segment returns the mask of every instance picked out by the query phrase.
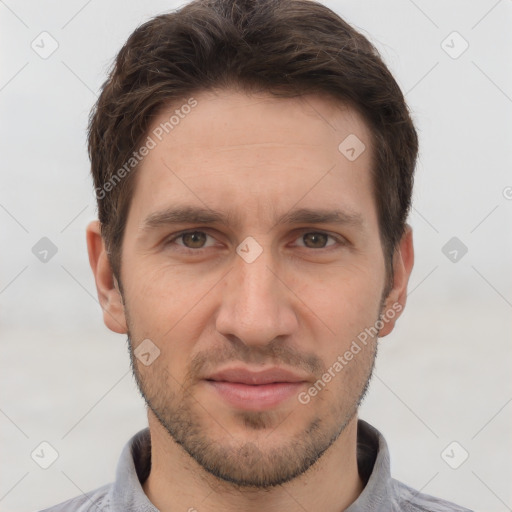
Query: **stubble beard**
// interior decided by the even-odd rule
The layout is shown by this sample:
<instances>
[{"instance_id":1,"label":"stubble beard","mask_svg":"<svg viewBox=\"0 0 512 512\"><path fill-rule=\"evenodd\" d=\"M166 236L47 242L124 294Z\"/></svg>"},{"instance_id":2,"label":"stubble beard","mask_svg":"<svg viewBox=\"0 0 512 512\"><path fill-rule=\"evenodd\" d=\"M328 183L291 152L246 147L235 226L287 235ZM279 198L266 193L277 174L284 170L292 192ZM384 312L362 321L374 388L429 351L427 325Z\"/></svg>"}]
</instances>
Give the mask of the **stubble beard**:
<instances>
[{"instance_id":1,"label":"stubble beard","mask_svg":"<svg viewBox=\"0 0 512 512\"><path fill-rule=\"evenodd\" d=\"M267 489L289 482L308 471L340 436L355 415L367 392L373 371L377 349L377 343L366 361L363 382L350 402L332 404L331 413L315 416L301 432L289 437L276 448L265 446L265 441L279 431L279 426L288 418L280 419L274 411L236 411L235 416L250 434L258 433L257 440L237 440L220 424L222 420L211 422L226 435L220 440L208 434L212 429L202 420L208 412L192 395L191 390L185 386L181 387L169 374L168 370L153 362L152 372L144 376L139 373L131 341L130 331L128 331L128 341L132 370L140 392L148 407L171 438L178 445L207 472L220 480L240 489L254 488ZM175 387L184 390L179 395L171 388ZM293 425L293 410L289 417ZM297 404L298 409L306 406Z\"/></svg>"}]
</instances>

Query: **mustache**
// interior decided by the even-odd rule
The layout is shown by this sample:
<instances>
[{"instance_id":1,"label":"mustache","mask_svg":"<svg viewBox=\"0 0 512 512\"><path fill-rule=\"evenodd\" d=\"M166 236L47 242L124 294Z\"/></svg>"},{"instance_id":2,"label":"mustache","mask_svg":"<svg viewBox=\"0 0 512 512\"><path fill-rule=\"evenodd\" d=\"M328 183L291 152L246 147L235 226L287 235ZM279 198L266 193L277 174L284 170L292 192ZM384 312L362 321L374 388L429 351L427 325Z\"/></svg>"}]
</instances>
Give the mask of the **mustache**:
<instances>
[{"instance_id":1,"label":"mustache","mask_svg":"<svg viewBox=\"0 0 512 512\"><path fill-rule=\"evenodd\" d=\"M196 354L192 360L186 378L187 382L196 379L229 362L238 363L279 366L284 365L291 368L296 368L316 376L320 376L327 371L323 361L313 353L302 354L292 347L285 345L280 340L274 340L268 344L260 347L249 346L241 344L208 349Z\"/></svg>"}]
</instances>

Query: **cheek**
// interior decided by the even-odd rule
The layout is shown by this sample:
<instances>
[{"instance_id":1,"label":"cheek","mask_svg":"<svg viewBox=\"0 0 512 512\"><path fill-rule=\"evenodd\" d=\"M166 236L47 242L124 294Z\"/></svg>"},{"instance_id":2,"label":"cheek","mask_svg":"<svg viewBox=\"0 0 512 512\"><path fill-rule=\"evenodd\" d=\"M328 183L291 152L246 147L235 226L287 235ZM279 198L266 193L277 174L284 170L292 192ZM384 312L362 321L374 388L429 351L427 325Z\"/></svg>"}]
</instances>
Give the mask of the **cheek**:
<instances>
[{"instance_id":1,"label":"cheek","mask_svg":"<svg viewBox=\"0 0 512 512\"><path fill-rule=\"evenodd\" d=\"M148 265L146 268L132 266L130 274L129 285L125 288L130 323L129 327L135 349L143 339L148 338L157 345L160 355L155 363L146 369L142 367L142 372L163 375L164 370L170 373L170 384L174 386L177 382L182 382L196 346L196 342L200 339L209 316L205 309L208 305L207 294L219 279L211 276L190 275L192 270L178 267Z\"/></svg>"},{"instance_id":2,"label":"cheek","mask_svg":"<svg viewBox=\"0 0 512 512\"><path fill-rule=\"evenodd\" d=\"M198 267L190 268L190 265L146 264L132 265L126 289L126 295L129 299L129 305L138 326L149 326L152 332L163 334L173 328L182 319L186 323L186 317L206 295L218 279L215 275L198 272Z\"/></svg>"},{"instance_id":3,"label":"cheek","mask_svg":"<svg viewBox=\"0 0 512 512\"><path fill-rule=\"evenodd\" d=\"M308 275L302 275L296 293L317 317L316 323L322 326L326 334L322 339L328 340L329 346L333 344L340 349L363 329L376 321L379 311L380 300L383 283L381 276L372 271L371 266L357 265L347 265L332 269L320 279L316 276Z\"/></svg>"}]
</instances>

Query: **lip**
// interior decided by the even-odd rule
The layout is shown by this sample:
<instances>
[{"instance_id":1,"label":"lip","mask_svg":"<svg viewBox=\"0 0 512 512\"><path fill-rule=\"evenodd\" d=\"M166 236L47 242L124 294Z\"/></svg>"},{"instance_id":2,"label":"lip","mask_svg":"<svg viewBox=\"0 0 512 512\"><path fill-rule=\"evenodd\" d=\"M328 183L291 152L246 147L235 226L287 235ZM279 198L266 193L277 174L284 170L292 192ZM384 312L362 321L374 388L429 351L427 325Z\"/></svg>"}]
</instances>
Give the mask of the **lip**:
<instances>
[{"instance_id":1,"label":"lip","mask_svg":"<svg viewBox=\"0 0 512 512\"><path fill-rule=\"evenodd\" d=\"M274 367L258 371L252 371L245 367L237 367L224 369L213 374L204 379L207 385L219 396L225 401L236 408L255 411L268 409L277 406L291 397L297 395L300 390L308 381L308 376L301 375L283 368Z\"/></svg>"},{"instance_id":2,"label":"lip","mask_svg":"<svg viewBox=\"0 0 512 512\"><path fill-rule=\"evenodd\" d=\"M253 385L261 385L275 383L292 383L303 382L308 380L307 376L297 374L284 368L274 367L268 368L264 370L252 371L245 367L235 367L223 369L205 378L207 380L219 381Z\"/></svg>"}]
</instances>

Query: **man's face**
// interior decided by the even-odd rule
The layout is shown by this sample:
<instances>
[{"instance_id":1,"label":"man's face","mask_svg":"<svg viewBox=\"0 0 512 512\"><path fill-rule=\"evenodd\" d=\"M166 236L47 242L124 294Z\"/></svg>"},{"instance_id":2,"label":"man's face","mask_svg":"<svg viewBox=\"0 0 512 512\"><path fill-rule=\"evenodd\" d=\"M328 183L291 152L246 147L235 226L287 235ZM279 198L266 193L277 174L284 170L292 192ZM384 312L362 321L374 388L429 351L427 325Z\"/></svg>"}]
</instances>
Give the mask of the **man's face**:
<instances>
[{"instance_id":1,"label":"man's face","mask_svg":"<svg viewBox=\"0 0 512 512\"><path fill-rule=\"evenodd\" d=\"M362 331L374 325L383 309L385 267L370 177L371 153L369 129L355 111L315 96L299 99L279 99L270 95L249 96L228 90L194 95L197 104L160 142L153 131L172 116L178 104L156 117L148 133L156 143L139 167L123 242L121 277L125 317L137 381L151 411L171 436L205 469L225 480L239 484L266 487L287 481L307 470L336 439L355 414L370 377L376 351L376 337L358 345L362 349L340 367L335 365ZM353 133L367 148L353 161L338 149L339 144ZM180 220L166 210L200 209L220 219ZM147 338L159 349L160 355L148 365L156 351L139 360L132 353ZM341 221L319 217L339 211ZM300 217L307 210L318 213L317 219ZM321 378L316 394L307 392ZM331 378L322 377L330 369Z\"/></svg>"}]
</instances>

